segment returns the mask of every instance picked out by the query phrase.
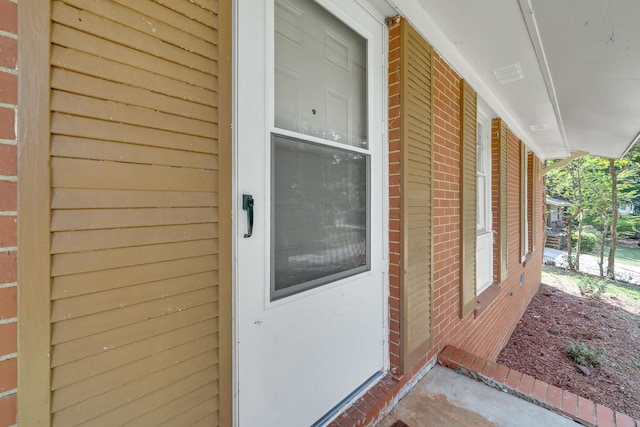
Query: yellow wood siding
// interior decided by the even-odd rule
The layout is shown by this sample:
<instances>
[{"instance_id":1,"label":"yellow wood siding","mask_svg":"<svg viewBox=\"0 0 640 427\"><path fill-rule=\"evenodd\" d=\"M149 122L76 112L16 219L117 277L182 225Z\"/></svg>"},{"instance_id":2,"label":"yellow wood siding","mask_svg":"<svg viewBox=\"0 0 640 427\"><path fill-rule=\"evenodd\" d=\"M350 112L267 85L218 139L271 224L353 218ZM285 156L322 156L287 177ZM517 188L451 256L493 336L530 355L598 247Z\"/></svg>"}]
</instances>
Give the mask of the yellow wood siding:
<instances>
[{"instance_id":1,"label":"yellow wood siding","mask_svg":"<svg viewBox=\"0 0 640 427\"><path fill-rule=\"evenodd\" d=\"M496 224L498 231L498 236L497 255L498 261L497 282L500 283L507 278L508 265L507 240L507 146L507 128L506 124L502 119L498 119L498 137L497 141L498 159L498 198L497 202L498 214L498 224Z\"/></svg>"},{"instance_id":2,"label":"yellow wood siding","mask_svg":"<svg viewBox=\"0 0 640 427\"><path fill-rule=\"evenodd\" d=\"M527 169L528 161L526 147L524 143L520 140L520 221L520 249L521 257L524 259L528 251L527 235L528 231L527 221L529 220L528 216L527 183L528 174Z\"/></svg>"},{"instance_id":3,"label":"yellow wood siding","mask_svg":"<svg viewBox=\"0 0 640 427\"><path fill-rule=\"evenodd\" d=\"M476 303L476 257L477 235L477 95L475 91L466 80L461 80L461 160L460 166L461 188L461 278L460 301L460 318L474 311Z\"/></svg>"},{"instance_id":4,"label":"yellow wood siding","mask_svg":"<svg viewBox=\"0 0 640 427\"><path fill-rule=\"evenodd\" d=\"M536 215L536 193L537 189L536 182L539 178L538 167L540 163L537 160L533 152L529 152L527 161L528 161L528 232L528 249L529 253L533 253L535 249L535 242L537 230Z\"/></svg>"},{"instance_id":5,"label":"yellow wood siding","mask_svg":"<svg viewBox=\"0 0 640 427\"><path fill-rule=\"evenodd\" d=\"M51 12L51 271L51 424L65 426L159 425L218 425L219 407L219 238L218 1L123 1L66 0L53 2Z\"/></svg>"},{"instance_id":6,"label":"yellow wood siding","mask_svg":"<svg viewBox=\"0 0 640 427\"><path fill-rule=\"evenodd\" d=\"M409 369L431 348L432 330L431 308L432 304L432 218L431 214L432 202L432 86L431 82L432 64L432 47L402 18L401 25L400 88L401 134L401 240L402 244L401 267L401 370Z\"/></svg>"}]
</instances>

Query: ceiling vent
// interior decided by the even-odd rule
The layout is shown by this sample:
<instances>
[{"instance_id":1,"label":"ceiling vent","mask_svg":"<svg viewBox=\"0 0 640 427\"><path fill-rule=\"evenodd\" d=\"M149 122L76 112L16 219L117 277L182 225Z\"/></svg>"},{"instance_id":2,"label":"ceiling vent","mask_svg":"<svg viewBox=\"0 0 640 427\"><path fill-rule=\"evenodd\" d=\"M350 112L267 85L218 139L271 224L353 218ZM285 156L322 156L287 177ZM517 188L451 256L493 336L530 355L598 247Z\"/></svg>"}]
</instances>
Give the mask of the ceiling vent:
<instances>
[{"instance_id":1,"label":"ceiling vent","mask_svg":"<svg viewBox=\"0 0 640 427\"><path fill-rule=\"evenodd\" d=\"M506 84L515 81L523 79L524 75L521 68L519 63L517 61L516 63L503 67L493 70L494 78L501 84Z\"/></svg>"},{"instance_id":2,"label":"ceiling vent","mask_svg":"<svg viewBox=\"0 0 640 427\"><path fill-rule=\"evenodd\" d=\"M540 123L542 124L538 124L530 125L529 127L530 131L534 132L546 130L548 129L548 125L545 123Z\"/></svg>"}]
</instances>

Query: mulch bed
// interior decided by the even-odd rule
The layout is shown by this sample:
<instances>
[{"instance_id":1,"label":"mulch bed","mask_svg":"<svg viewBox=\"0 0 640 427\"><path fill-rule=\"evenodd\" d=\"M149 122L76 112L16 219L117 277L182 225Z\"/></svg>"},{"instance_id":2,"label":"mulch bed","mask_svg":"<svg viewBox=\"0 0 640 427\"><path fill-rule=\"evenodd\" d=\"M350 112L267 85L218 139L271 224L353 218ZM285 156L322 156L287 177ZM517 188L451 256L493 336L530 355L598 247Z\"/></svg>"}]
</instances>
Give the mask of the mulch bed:
<instances>
[{"instance_id":1,"label":"mulch bed","mask_svg":"<svg viewBox=\"0 0 640 427\"><path fill-rule=\"evenodd\" d=\"M640 420L640 303L605 294L600 300L580 296L578 291L559 281L552 286L542 284L539 291L534 297L506 346L499 356L497 362L574 393ZM586 373L581 372L574 361L567 356L567 346L572 342L581 342L592 348L605 347L607 360L603 365L588 369Z\"/></svg>"}]
</instances>

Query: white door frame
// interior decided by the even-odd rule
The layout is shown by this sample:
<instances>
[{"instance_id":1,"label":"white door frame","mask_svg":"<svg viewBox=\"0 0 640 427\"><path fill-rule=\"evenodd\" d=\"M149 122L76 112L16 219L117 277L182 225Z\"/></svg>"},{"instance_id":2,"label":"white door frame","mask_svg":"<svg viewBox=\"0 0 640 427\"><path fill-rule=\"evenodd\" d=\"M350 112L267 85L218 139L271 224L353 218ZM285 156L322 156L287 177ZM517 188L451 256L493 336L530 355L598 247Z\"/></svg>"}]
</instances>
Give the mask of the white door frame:
<instances>
[{"instance_id":1,"label":"white door frame","mask_svg":"<svg viewBox=\"0 0 640 427\"><path fill-rule=\"evenodd\" d=\"M239 241L245 231L245 214L240 205L241 193L239 189L238 174L240 160L238 156L238 128L243 125L238 122L239 113L238 106L238 65L239 49L238 36L239 32L238 1L233 1L233 125L232 129L233 143L233 190L232 195L234 199L233 228L233 285L232 300L233 310L232 315L233 331L233 425L238 427L240 410L238 395L240 366L238 346L239 310L238 285ZM381 180L382 196L382 230L371 229L371 233L380 232L381 236L382 247L381 254L384 310L383 317L383 368L387 373L390 365L389 346L389 316L388 309L389 287L388 269L389 261L389 230L388 223L389 219L388 164L388 137L387 133L388 91L387 81L388 69L388 33L384 16L369 6L368 12L383 26L382 37L382 49L381 53L383 66L382 74L383 78L378 89L382 91L382 114L380 118L380 132L382 136L382 142L380 159L381 165L381 176L371 176L371 180ZM321 5L334 10L341 2L337 0L315 0ZM352 395L348 401L343 402L345 408L365 394L367 390L362 390L359 394ZM265 49L272 49L272 43L264 41ZM363 1L353 0L357 4L363 6ZM274 96L267 91L266 96ZM263 131L268 134L269 129ZM377 128L373 124L372 129Z\"/></svg>"}]
</instances>

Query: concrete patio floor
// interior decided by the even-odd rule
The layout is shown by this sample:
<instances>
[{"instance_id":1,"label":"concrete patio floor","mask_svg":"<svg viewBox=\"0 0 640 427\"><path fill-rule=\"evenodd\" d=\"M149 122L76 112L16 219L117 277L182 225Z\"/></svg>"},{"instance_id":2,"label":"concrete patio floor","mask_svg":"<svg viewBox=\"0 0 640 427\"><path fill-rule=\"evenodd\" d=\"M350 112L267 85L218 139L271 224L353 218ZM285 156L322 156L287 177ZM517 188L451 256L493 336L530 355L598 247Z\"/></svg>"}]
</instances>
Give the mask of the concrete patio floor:
<instances>
[{"instance_id":1,"label":"concrete patio floor","mask_svg":"<svg viewBox=\"0 0 640 427\"><path fill-rule=\"evenodd\" d=\"M579 426L576 422L527 401L486 385L450 369L436 365L427 374L399 403L388 416L379 423L378 427L392 427L398 420L411 427L464 427L486 427L493 426L534 427L538 426L571 427Z\"/></svg>"}]
</instances>

